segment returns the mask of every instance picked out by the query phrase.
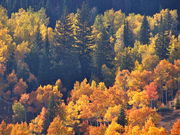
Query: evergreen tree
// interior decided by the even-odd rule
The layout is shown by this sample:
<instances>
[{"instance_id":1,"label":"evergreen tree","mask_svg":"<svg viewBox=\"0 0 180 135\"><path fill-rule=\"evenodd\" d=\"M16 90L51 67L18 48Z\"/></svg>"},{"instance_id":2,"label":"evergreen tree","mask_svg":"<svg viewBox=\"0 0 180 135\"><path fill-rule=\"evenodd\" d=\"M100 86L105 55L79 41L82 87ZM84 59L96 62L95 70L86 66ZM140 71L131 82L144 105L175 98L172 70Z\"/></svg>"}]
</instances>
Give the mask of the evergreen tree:
<instances>
[{"instance_id":1,"label":"evergreen tree","mask_svg":"<svg viewBox=\"0 0 180 135\"><path fill-rule=\"evenodd\" d=\"M133 34L130 28L128 21L125 21L124 28L124 43L125 47L133 47L134 45L134 39Z\"/></svg>"},{"instance_id":2,"label":"evergreen tree","mask_svg":"<svg viewBox=\"0 0 180 135\"><path fill-rule=\"evenodd\" d=\"M58 108L58 102L54 100L58 100L53 97L55 96L51 96L51 97L49 101L48 107L47 108L47 112L45 116L46 119L45 120L44 124L43 133L46 133L48 128L50 124L56 116Z\"/></svg>"},{"instance_id":3,"label":"evergreen tree","mask_svg":"<svg viewBox=\"0 0 180 135\"><path fill-rule=\"evenodd\" d=\"M78 10L76 14L75 27L74 26L75 47L77 51L79 56L79 60L81 65L82 76L83 80L85 78L90 79L91 73L91 57L93 41L91 31L91 27L87 24L89 24L88 20L85 19L83 14L85 13L80 10Z\"/></svg>"},{"instance_id":4,"label":"evergreen tree","mask_svg":"<svg viewBox=\"0 0 180 135\"><path fill-rule=\"evenodd\" d=\"M62 78L62 82L66 85L68 89L71 89L71 86L74 84L75 80L79 80L80 76L80 69L78 57L78 53L75 50L74 45L75 43L73 29L73 22L72 22L74 14L69 14L71 15L67 15L62 21L57 21L56 28L55 26L55 30L54 45L53 43L50 47L50 58L52 66L51 71L52 71L51 75L53 80L58 80L56 79ZM68 71L69 72L64 72L64 71Z\"/></svg>"},{"instance_id":5,"label":"evergreen tree","mask_svg":"<svg viewBox=\"0 0 180 135\"><path fill-rule=\"evenodd\" d=\"M168 48L169 52L169 61L173 63L175 59L176 60L180 59L180 36L176 38L173 36L172 35L170 45L169 46L169 50Z\"/></svg>"},{"instance_id":6,"label":"evergreen tree","mask_svg":"<svg viewBox=\"0 0 180 135\"><path fill-rule=\"evenodd\" d=\"M64 47L64 49L71 49L74 43L73 30L73 24L72 19L70 15L66 15L68 16L64 16L64 18L62 18L62 21L59 21L61 20L57 21L55 29L55 41L58 46Z\"/></svg>"},{"instance_id":7,"label":"evergreen tree","mask_svg":"<svg viewBox=\"0 0 180 135\"><path fill-rule=\"evenodd\" d=\"M81 20L83 23L87 23L88 26L90 26L90 23L91 19L90 21L91 13L90 11L92 10L90 8L87 0L83 1L80 11L81 19Z\"/></svg>"},{"instance_id":8,"label":"evergreen tree","mask_svg":"<svg viewBox=\"0 0 180 135\"><path fill-rule=\"evenodd\" d=\"M167 59L169 54L168 47L169 49L170 37L170 31L166 30L163 24L164 24L163 18L161 18L161 24L158 29L159 33L157 34L157 38L155 42L156 50L157 55L158 55L161 60L163 59Z\"/></svg>"},{"instance_id":9,"label":"evergreen tree","mask_svg":"<svg viewBox=\"0 0 180 135\"><path fill-rule=\"evenodd\" d=\"M126 118L125 112L123 106L120 110L120 112L118 118L117 123L123 126L123 127L128 124L126 123L128 122Z\"/></svg>"},{"instance_id":10,"label":"evergreen tree","mask_svg":"<svg viewBox=\"0 0 180 135\"><path fill-rule=\"evenodd\" d=\"M25 59L26 63L27 62L31 72L32 73L39 78L39 72L41 72L40 69L40 63L41 65L40 60L40 55L41 57L43 50L44 52L44 46L43 46L44 44L41 37L40 33L39 31L36 35L36 39L34 41L31 45L31 51L27 56Z\"/></svg>"},{"instance_id":11,"label":"evergreen tree","mask_svg":"<svg viewBox=\"0 0 180 135\"><path fill-rule=\"evenodd\" d=\"M160 25L162 31L165 31L163 32L168 31L169 31L169 34L171 32L173 34L178 34L176 33L177 31L177 24L176 20L174 20L172 15L171 14L169 9L164 10L166 11L165 15L162 17L161 24L160 23L161 27Z\"/></svg>"},{"instance_id":12,"label":"evergreen tree","mask_svg":"<svg viewBox=\"0 0 180 135\"><path fill-rule=\"evenodd\" d=\"M171 33L173 35L177 35L177 27L178 23L176 19L175 19L177 15L176 12L172 11L174 12L170 12L170 11L169 9L165 9L161 11L163 13L161 17L159 26L158 27L158 33L163 32L168 32L169 34Z\"/></svg>"},{"instance_id":13,"label":"evergreen tree","mask_svg":"<svg viewBox=\"0 0 180 135\"><path fill-rule=\"evenodd\" d=\"M108 68L112 69L114 65L114 60L115 54L114 49L114 45L110 43L110 37L107 30L103 25L103 21L102 16L97 16L96 19L94 26L96 30L97 31L93 33L95 38L95 51L93 57L93 64L94 68L93 72L94 76L99 77L97 78L102 79L102 65L105 64Z\"/></svg>"},{"instance_id":14,"label":"evergreen tree","mask_svg":"<svg viewBox=\"0 0 180 135\"><path fill-rule=\"evenodd\" d=\"M119 66L121 70L128 69L130 71L132 71L135 65L134 64L136 59L136 55L134 53L133 55L132 48L128 47L126 48L125 48L118 53L116 57L116 65Z\"/></svg>"},{"instance_id":15,"label":"evergreen tree","mask_svg":"<svg viewBox=\"0 0 180 135\"><path fill-rule=\"evenodd\" d=\"M108 47L110 44L108 40L109 40L107 33L104 29L103 31L98 34L99 36L99 38L96 38L95 44L96 46L95 51L93 55L93 64L94 68L93 72L94 76L99 77L97 78L102 79L102 66L103 64L107 64L107 61L106 60L108 57L107 51L110 51ZM110 53L109 56L110 58Z\"/></svg>"},{"instance_id":16,"label":"evergreen tree","mask_svg":"<svg viewBox=\"0 0 180 135\"><path fill-rule=\"evenodd\" d=\"M167 59L169 54L168 47L169 49L169 41L170 43L169 35L166 31L165 33L159 33L157 36L157 38L155 42L156 48L156 52L160 59L160 60Z\"/></svg>"},{"instance_id":17,"label":"evergreen tree","mask_svg":"<svg viewBox=\"0 0 180 135\"><path fill-rule=\"evenodd\" d=\"M48 84L50 81L49 75L50 73L50 63L49 54L50 56L49 51L49 42L47 36L45 42L44 40L44 45L43 47L44 49L42 53L39 57L39 66L38 79L40 84Z\"/></svg>"},{"instance_id":18,"label":"evergreen tree","mask_svg":"<svg viewBox=\"0 0 180 135\"><path fill-rule=\"evenodd\" d=\"M148 21L146 16L144 16L143 19L142 24L140 30L140 42L143 44L148 44L149 43L150 33L150 29Z\"/></svg>"},{"instance_id":19,"label":"evergreen tree","mask_svg":"<svg viewBox=\"0 0 180 135\"><path fill-rule=\"evenodd\" d=\"M61 18L64 19L65 19L65 18L68 14L68 9L66 1L67 2L66 0L61 1L63 2L62 7L62 13Z\"/></svg>"},{"instance_id":20,"label":"evergreen tree","mask_svg":"<svg viewBox=\"0 0 180 135\"><path fill-rule=\"evenodd\" d=\"M60 10L64 8L62 5L64 4L60 3L63 1L51 0L47 0L45 5L43 6L46 8L46 12L47 14L50 18L50 24L51 26L55 26L56 20L59 19L63 12L64 11ZM61 8L60 7L59 5L61 5ZM41 8L40 6L39 8Z\"/></svg>"}]
</instances>

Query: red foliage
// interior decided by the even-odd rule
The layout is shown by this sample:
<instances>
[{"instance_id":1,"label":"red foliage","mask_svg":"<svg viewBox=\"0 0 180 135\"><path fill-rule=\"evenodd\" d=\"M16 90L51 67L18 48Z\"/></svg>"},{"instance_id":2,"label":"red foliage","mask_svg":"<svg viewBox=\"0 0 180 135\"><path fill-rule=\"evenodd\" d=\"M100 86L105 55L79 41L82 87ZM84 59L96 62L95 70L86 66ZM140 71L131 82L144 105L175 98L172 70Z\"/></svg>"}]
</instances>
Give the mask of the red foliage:
<instances>
[{"instance_id":1,"label":"red foliage","mask_svg":"<svg viewBox=\"0 0 180 135\"><path fill-rule=\"evenodd\" d=\"M157 86L156 82L151 82L150 84L145 86L145 89L148 96L150 100L157 100L158 98Z\"/></svg>"}]
</instances>

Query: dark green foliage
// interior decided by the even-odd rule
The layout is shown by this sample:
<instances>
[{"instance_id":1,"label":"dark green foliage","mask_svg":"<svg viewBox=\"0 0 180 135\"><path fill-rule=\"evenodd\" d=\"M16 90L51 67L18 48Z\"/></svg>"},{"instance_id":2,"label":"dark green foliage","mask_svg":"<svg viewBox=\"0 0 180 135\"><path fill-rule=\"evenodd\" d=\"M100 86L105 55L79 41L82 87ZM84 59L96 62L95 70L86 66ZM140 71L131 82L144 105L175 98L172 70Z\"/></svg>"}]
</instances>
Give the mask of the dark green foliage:
<instances>
[{"instance_id":1,"label":"dark green foliage","mask_svg":"<svg viewBox=\"0 0 180 135\"><path fill-rule=\"evenodd\" d=\"M59 99L55 99L54 96L52 96L49 101L48 107L47 108L47 112L45 116L46 120L45 118L43 134L44 133L46 133L48 128L50 124L56 116L58 109L58 104L57 100Z\"/></svg>"},{"instance_id":2,"label":"dark green foliage","mask_svg":"<svg viewBox=\"0 0 180 135\"><path fill-rule=\"evenodd\" d=\"M171 15L170 14L168 9L168 12L163 19L161 16L160 25L158 28L158 31L157 38L155 43L156 47L156 52L159 57L162 61L162 59L167 59L169 54L168 47L169 49L170 38L172 30L172 23L171 24L170 19L172 22L171 17Z\"/></svg>"},{"instance_id":3,"label":"dark green foliage","mask_svg":"<svg viewBox=\"0 0 180 135\"><path fill-rule=\"evenodd\" d=\"M57 45L58 46L63 46L65 50L66 49L71 49L73 44L74 44L73 25L72 18L71 20L70 15L65 16L62 20L57 21L55 29L55 42Z\"/></svg>"},{"instance_id":4,"label":"dark green foliage","mask_svg":"<svg viewBox=\"0 0 180 135\"><path fill-rule=\"evenodd\" d=\"M46 40L42 39L40 30L38 28L35 41L29 44L31 50L24 59L27 66L26 70L16 65L14 58L13 50L7 64L7 71L10 72L14 69L16 70L18 77L21 77L26 80L30 73L34 74L40 84L46 84L51 83L60 78L65 86L70 90L76 80L80 81L86 78L89 80L93 78L97 78L101 81L105 81L108 76L112 76L119 66L121 70L125 69L132 70L134 67L134 63L136 60L141 64L141 60L137 60L137 59L128 47L133 48L135 40L140 40L143 45L149 43L150 32L149 24L145 15L140 29L139 38L138 35L139 27L134 29L135 25L139 24L138 20L133 20L138 22L133 23L130 18L125 18L125 14L123 14L110 10L104 13L104 15L97 15L97 8L92 8L95 4L98 8L100 4L100 0L95 2L91 1L85 1L81 0L77 1L68 0L39 0L38 2L31 0L26 0L24 4L21 0L19 2L16 0L13 1L9 0L3 2L10 12L14 11L20 7L27 7L28 4L33 7L35 11L42 7L46 8L46 12L50 18L50 25L59 19L56 24L55 29L52 29L53 41L49 41L49 35L47 34ZM176 25L175 20L173 23L170 9L162 18L156 25L151 22L151 26L157 27L152 36L158 35L156 42L156 51L160 59L168 58L168 51L170 39L170 32L175 33ZM131 0L125 1L121 0L122 3L126 4L134 5L140 13L141 12L146 9L141 7L143 2ZM101 5L105 5L108 7L115 6L116 0L105 2ZM122 48L121 52L115 51L114 43L120 42L116 48ZM76 13L69 14L69 12L77 10L75 9L79 8ZM126 10L131 10L131 8L127 6ZM139 8L137 3L141 3ZM113 5L107 5L111 3ZM113 80L112 78L107 80ZM124 24L124 30L123 27L123 22ZM106 72L111 71L113 72Z\"/></svg>"},{"instance_id":5,"label":"dark green foliage","mask_svg":"<svg viewBox=\"0 0 180 135\"><path fill-rule=\"evenodd\" d=\"M31 51L27 56L25 59L30 69L29 69L31 73L33 73L37 78L39 83L41 84L45 84L49 83L48 80L50 68L49 51L49 46L50 44L48 40L48 39L47 35L45 40L42 40L40 33L38 32L35 40L31 45L32 50Z\"/></svg>"},{"instance_id":6,"label":"dark green foliage","mask_svg":"<svg viewBox=\"0 0 180 135\"><path fill-rule=\"evenodd\" d=\"M169 34L166 30L165 32L162 32L157 35L157 38L155 42L156 48L156 52L159 57L161 60L166 59L168 58L169 52L168 50L170 41Z\"/></svg>"},{"instance_id":7,"label":"dark green foliage","mask_svg":"<svg viewBox=\"0 0 180 135\"><path fill-rule=\"evenodd\" d=\"M2 112L4 116L9 116L14 113L12 120L19 123L23 121L29 122L29 120L35 116L43 105L47 110L43 127L43 134L46 134L50 124L57 115L63 114L67 111L67 115L71 110L66 110L71 107L81 113L81 109L77 109L75 103L78 99L73 102L76 92L74 97L70 90L71 90L75 81L81 81L87 78L88 83L92 80L98 81L95 83L93 82L90 90L95 88L96 83L98 92L100 87L105 86L98 83L103 81L108 88L115 84L111 91L105 90L113 94L115 89L139 88L136 84L138 85L139 77L133 82L133 78L135 74L130 74L134 69L141 78L145 80L145 85L154 80L147 80L146 75L155 74L155 79L159 78L153 68L156 66L160 59L168 59L172 61L178 57L178 45L179 41L177 29L176 11L172 11L168 9L164 10L159 14L147 18L145 15L141 23L142 16L131 13L127 18L124 14L133 11L145 14L150 14L158 9L151 9L154 11L148 11L147 6L153 7L148 0L95 0L93 1L87 0L2 0L0 1L8 10L9 16L4 16L5 12L0 8L0 61L4 61L0 63L0 92L1 100L5 99L9 105L16 100L21 102L14 103L11 111L2 101ZM67 89L62 87L58 89L57 85L53 86L53 90L49 89L52 85L48 85L48 90L55 93L57 89L63 94L63 105L59 106L61 101L53 96L47 100L42 97L47 94L41 86L35 92L36 86L54 83L57 79L61 79ZM119 113L117 122L124 127L128 124L123 106ZM174 95L176 88L169 85L174 85L177 78L167 81L167 87ZM124 77L117 78L115 83L115 77L118 70L130 70L128 71L122 71ZM59 125L66 128L72 126L67 117L67 122L63 122ZM81 99L83 101L90 97L89 106L93 101L94 96L89 95ZM82 87L90 86L77 83L74 88L81 90ZM74 129L79 131L81 125L75 122ZM27 11L22 9L17 13L12 14L10 13L15 12L20 8L30 8ZM25 86L21 92L18 85L24 84ZM179 65L177 61L177 65L171 66L176 71ZM175 106L179 109L179 99ZM167 90L165 99L169 100ZM20 46L22 41L28 44ZM21 77L23 79L23 83L18 81ZM66 116L62 116L61 120L65 120ZM6 109L8 109L8 114L4 114ZM156 52L154 52L154 39L155 45ZM9 75L13 70L14 74L10 76ZM61 81L56 83L61 86ZM112 7L112 10L104 11ZM70 106L64 106L71 102ZM35 12L41 8L40 12ZM98 12L104 14L97 15ZM139 74L142 70L144 74ZM154 3L159 4L158 0ZM161 96L164 97L164 91ZM46 17L44 9L46 9ZM5 37L3 33L7 33ZM62 108L62 112L58 109ZM117 8L119 11L115 11ZM73 98L70 97L70 93Z\"/></svg>"},{"instance_id":8,"label":"dark green foliage","mask_svg":"<svg viewBox=\"0 0 180 135\"><path fill-rule=\"evenodd\" d=\"M124 46L127 47L133 47L134 45L134 39L133 34L130 28L128 21L125 21L124 28Z\"/></svg>"},{"instance_id":9,"label":"dark green foliage","mask_svg":"<svg viewBox=\"0 0 180 135\"><path fill-rule=\"evenodd\" d=\"M16 11L20 8L26 8L30 7L30 6L36 10L40 9L41 7L45 7L47 11L48 16L50 16L51 23L50 24L54 26L56 21L57 20L63 15L65 10L69 12L73 12L77 10L82 4L85 1L90 5L90 8L96 7L97 8L99 13L103 13L105 10L113 8L117 10L121 9L124 12L128 14L133 12L135 13L139 13L148 15L152 15L153 13L158 12L160 8L180 9L179 4L180 4L179 0L150 0L152 1L145 0L75 0L48 0L1 0L0 3L8 9L9 14Z\"/></svg>"},{"instance_id":10,"label":"dark green foliage","mask_svg":"<svg viewBox=\"0 0 180 135\"><path fill-rule=\"evenodd\" d=\"M132 71L134 67L135 57L135 56L132 51L132 48L124 48L124 49L121 53L120 51L118 55L117 53L116 66L119 66L120 68L120 70L129 69L127 70Z\"/></svg>"},{"instance_id":11,"label":"dark green foliage","mask_svg":"<svg viewBox=\"0 0 180 135\"><path fill-rule=\"evenodd\" d=\"M148 44L149 43L150 33L150 29L148 21L146 16L144 16L140 30L140 42L143 44Z\"/></svg>"},{"instance_id":12,"label":"dark green foliage","mask_svg":"<svg viewBox=\"0 0 180 135\"><path fill-rule=\"evenodd\" d=\"M125 111L123 107L120 109L120 112L118 118L117 123L123 126L123 128L126 124L127 126L128 120L127 122Z\"/></svg>"},{"instance_id":13,"label":"dark green foliage","mask_svg":"<svg viewBox=\"0 0 180 135\"><path fill-rule=\"evenodd\" d=\"M163 18L162 18L160 27L159 32L164 32L169 31L170 32L171 30L172 34L175 34L176 36L177 32L177 22L173 20L173 16L171 16L170 11L169 9Z\"/></svg>"},{"instance_id":14,"label":"dark green foliage","mask_svg":"<svg viewBox=\"0 0 180 135\"><path fill-rule=\"evenodd\" d=\"M55 43L50 45L50 62L52 66L51 67L51 74L52 78L51 79L55 81L56 80L60 78L62 78L62 83L69 87L66 88L70 89L73 84L76 81L74 80L79 80L80 76L79 77L80 72L80 68L78 59L78 55L73 46L75 43L73 31L73 23L70 17L70 15L67 15L64 20L60 21L57 22L55 30Z\"/></svg>"},{"instance_id":15,"label":"dark green foliage","mask_svg":"<svg viewBox=\"0 0 180 135\"><path fill-rule=\"evenodd\" d=\"M94 76L98 77L99 79L103 79L102 74L102 66L104 65L111 69L113 68L115 54L114 49L114 45L110 43L110 35L109 35L107 30L106 29L103 25L103 23L102 16L98 16L97 15L96 20L94 25L97 30L97 33L94 33L95 39L95 51L93 55L93 65L94 69L93 72Z\"/></svg>"},{"instance_id":16,"label":"dark green foliage","mask_svg":"<svg viewBox=\"0 0 180 135\"><path fill-rule=\"evenodd\" d=\"M83 10L82 10L78 10L76 14L76 19L74 31L75 43L75 48L78 54L81 67L82 75L82 79L86 78L89 79L90 79L91 73L91 55L93 50L92 49L93 44L93 40L91 32L91 29L88 22L89 21L88 18L84 12L87 12L85 11L83 12L84 8Z\"/></svg>"}]
</instances>

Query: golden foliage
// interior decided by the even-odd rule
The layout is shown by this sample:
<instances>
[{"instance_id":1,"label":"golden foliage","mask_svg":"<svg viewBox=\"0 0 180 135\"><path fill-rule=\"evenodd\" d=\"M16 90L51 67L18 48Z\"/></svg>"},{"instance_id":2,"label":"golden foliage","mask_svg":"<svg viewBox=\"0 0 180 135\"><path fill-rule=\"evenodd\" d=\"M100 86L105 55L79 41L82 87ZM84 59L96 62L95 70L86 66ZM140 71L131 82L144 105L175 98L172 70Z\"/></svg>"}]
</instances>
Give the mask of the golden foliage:
<instances>
[{"instance_id":1,"label":"golden foliage","mask_svg":"<svg viewBox=\"0 0 180 135\"><path fill-rule=\"evenodd\" d=\"M180 133L180 120L177 120L173 125L172 129L171 130L171 135L179 135Z\"/></svg>"},{"instance_id":2,"label":"golden foliage","mask_svg":"<svg viewBox=\"0 0 180 135\"><path fill-rule=\"evenodd\" d=\"M0 135L10 135L12 129L12 125L10 124L8 124L4 121L2 121L0 125Z\"/></svg>"},{"instance_id":3,"label":"golden foliage","mask_svg":"<svg viewBox=\"0 0 180 135\"><path fill-rule=\"evenodd\" d=\"M38 134L42 133L45 119L46 119L45 116L47 112L46 108L43 107L41 112L34 120L33 119L29 125L29 128L32 133L34 133Z\"/></svg>"},{"instance_id":4,"label":"golden foliage","mask_svg":"<svg viewBox=\"0 0 180 135\"><path fill-rule=\"evenodd\" d=\"M16 124L12 126L12 130L10 135L34 135L30 132L29 127L27 123L22 123L20 124Z\"/></svg>"},{"instance_id":5,"label":"golden foliage","mask_svg":"<svg viewBox=\"0 0 180 135\"><path fill-rule=\"evenodd\" d=\"M101 124L99 127L89 126L87 130L88 130L88 133L86 134L93 135L104 135L106 130L106 126L105 126Z\"/></svg>"},{"instance_id":6,"label":"golden foliage","mask_svg":"<svg viewBox=\"0 0 180 135\"><path fill-rule=\"evenodd\" d=\"M136 109L132 109L127 111L128 124L130 125L137 126L135 125L143 126L147 120L151 118L155 124L160 120L160 115L155 111L157 110L147 107L142 107L144 108Z\"/></svg>"},{"instance_id":7,"label":"golden foliage","mask_svg":"<svg viewBox=\"0 0 180 135\"><path fill-rule=\"evenodd\" d=\"M59 116L58 116L56 117L55 117L53 121L51 123L48 129L47 134L48 135L74 135L74 132L72 128L70 127L66 127L68 126L64 125L63 121L61 120Z\"/></svg>"},{"instance_id":8,"label":"golden foliage","mask_svg":"<svg viewBox=\"0 0 180 135\"><path fill-rule=\"evenodd\" d=\"M124 130L122 126L118 124L114 121L113 120L111 124L110 124L106 130L105 135L121 135L121 132Z\"/></svg>"},{"instance_id":9,"label":"golden foliage","mask_svg":"<svg viewBox=\"0 0 180 135\"><path fill-rule=\"evenodd\" d=\"M136 108L148 106L149 102L149 99L147 93L144 91L130 91L129 89L128 93L129 101L128 103L131 105L134 105L132 106Z\"/></svg>"}]
</instances>

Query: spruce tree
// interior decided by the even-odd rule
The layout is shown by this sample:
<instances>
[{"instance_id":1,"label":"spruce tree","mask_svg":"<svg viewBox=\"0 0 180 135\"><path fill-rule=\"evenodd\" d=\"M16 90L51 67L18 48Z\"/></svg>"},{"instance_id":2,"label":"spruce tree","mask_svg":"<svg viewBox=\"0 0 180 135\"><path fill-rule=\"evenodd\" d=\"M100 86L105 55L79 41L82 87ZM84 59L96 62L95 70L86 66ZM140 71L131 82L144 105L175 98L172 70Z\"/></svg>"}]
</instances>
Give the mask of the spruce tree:
<instances>
[{"instance_id":1,"label":"spruce tree","mask_svg":"<svg viewBox=\"0 0 180 135\"><path fill-rule=\"evenodd\" d=\"M125 47L123 51L122 49L122 51L118 53L117 58L116 64L117 62L118 64L116 65L119 65L121 70L129 69L127 70L132 71L134 67L135 54L134 56L131 50L131 48L127 47L126 49Z\"/></svg>"},{"instance_id":2,"label":"spruce tree","mask_svg":"<svg viewBox=\"0 0 180 135\"><path fill-rule=\"evenodd\" d=\"M110 53L107 53L107 51L110 51L109 47L110 43L109 42L109 38L107 32L108 31L102 30L99 34L99 38L96 38L95 45L96 43L95 51L93 57L93 61L94 71L93 71L95 76L98 76L99 79L102 79L102 65L104 64L108 64L107 60L108 58L109 56L110 58Z\"/></svg>"},{"instance_id":3,"label":"spruce tree","mask_svg":"<svg viewBox=\"0 0 180 135\"><path fill-rule=\"evenodd\" d=\"M134 45L134 41L133 34L130 28L128 21L125 21L124 28L124 43L125 47L133 47Z\"/></svg>"},{"instance_id":4,"label":"spruce tree","mask_svg":"<svg viewBox=\"0 0 180 135\"><path fill-rule=\"evenodd\" d=\"M86 0L84 1L83 1L80 11L82 22L86 23L84 22L86 22L89 27L91 25L89 24L91 20L90 21L91 14L90 10L91 12L91 10L88 4L88 1Z\"/></svg>"},{"instance_id":5,"label":"spruce tree","mask_svg":"<svg viewBox=\"0 0 180 135\"><path fill-rule=\"evenodd\" d=\"M71 15L67 15L62 21L58 20L55 29L55 33L54 44L50 46L50 57L52 66L51 71L52 72L51 75L53 77L53 81L54 80L61 78L64 85L66 85L67 89L71 89L70 85L71 86L72 86L75 80L79 80L80 78L80 70L79 65L78 54L75 50L74 46L75 44L73 26L72 17ZM69 72L64 72L67 71Z\"/></svg>"},{"instance_id":6,"label":"spruce tree","mask_svg":"<svg viewBox=\"0 0 180 135\"><path fill-rule=\"evenodd\" d=\"M103 79L102 76L102 65L105 64L108 68L112 69L114 65L114 60L115 54L114 49L114 45L110 43L110 36L107 30L104 26L103 24L103 20L102 16L97 16L96 19L94 26L97 31L98 32L93 33L95 38L95 51L93 57L93 64L94 68L93 72L94 76L98 77L99 79Z\"/></svg>"},{"instance_id":7,"label":"spruce tree","mask_svg":"<svg viewBox=\"0 0 180 135\"><path fill-rule=\"evenodd\" d=\"M56 24L55 31L55 41L57 45L57 46L66 48L67 49L71 49L74 43L73 30L73 25L72 20L70 16L71 15L66 15L68 16L65 16L61 19L63 20L58 20Z\"/></svg>"},{"instance_id":8,"label":"spruce tree","mask_svg":"<svg viewBox=\"0 0 180 135\"><path fill-rule=\"evenodd\" d=\"M169 52L168 50L170 41L170 31L166 29L165 28L166 23L165 25L163 18L161 18L161 23L158 29L159 33L157 34L157 38L155 42L156 53L159 57L161 60L166 59L168 58Z\"/></svg>"},{"instance_id":9,"label":"spruce tree","mask_svg":"<svg viewBox=\"0 0 180 135\"><path fill-rule=\"evenodd\" d=\"M80 65L81 63L82 78L85 78L90 79L91 73L91 57L93 41L91 32L91 28L88 24L88 20L84 20L83 13L81 10L78 10L76 14L75 27L74 26L75 47L78 53L79 57Z\"/></svg>"},{"instance_id":10,"label":"spruce tree","mask_svg":"<svg viewBox=\"0 0 180 135\"><path fill-rule=\"evenodd\" d=\"M146 16L144 16L143 19L142 24L140 30L140 42L143 44L148 44L149 43L150 33L150 29L148 21Z\"/></svg>"},{"instance_id":11,"label":"spruce tree","mask_svg":"<svg viewBox=\"0 0 180 135\"><path fill-rule=\"evenodd\" d=\"M26 63L27 62L31 72L32 73L39 79L39 72L41 72L39 66L40 68L40 55L41 57L43 50L44 52L44 43L41 37L41 36L40 32L37 32L35 41L32 43L30 47L31 47L31 51L27 56L25 59Z\"/></svg>"},{"instance_id":12,"label":"spruce tree","mask_svg":"<svg viewBox=\"0 0 180 135\"><path fill-rule=\"evenodd\" d=\"M163 17L161 22L161 26L159 27L162 27L163 32L164 31L169 31L170 33L170 31L174 33L174 31L173 26L174 28L173 24L173 20L169 10L168 8L166 13Z\"/></svg>"},{"instance_id":13,"label":"spruce tree","mask_svg":"<svg viewBox=\"0 0 180 135\"><path fill-rule=\"evenodd\" d=\"M49 73L50 75L50 66L49 51L49 42L47 36L46 39L44 42L44 49L42 53L39 57L39 66L38 79L40 84L46 84L50 82Z\"/></svg>"},{"instance_id":14,"label":"spruce tree","mask_svg":"<svg viewBox=\"0 0 180 135\"><path fill-rule=\"evenodd\" d=\"M45 120L43 129L43 133L46 133L48 128L50 124L56 116L58 108L58 102L54 100L56 100L53 95L52 97L51 95L47 109L47 112L45 116L46 119Z\"/></svg>"},{"instance_id":15,"label":"spruce tree","mask_svg":"<svg viewBox=\"0 0 180 135\"><path fill-rule=\"evenodd\" d=\"M128 124L126 123L128 122L126 118L125 112L123 107L121 107L120 112L118 118L117 123L123 126L123 127Z\"/></svg>"},{"instance_id":16,"label":"spruce tree","mask_svg":"<svg viewBox=\"0 0 180 135\"><path fill-rule=\"evenodd\" d=\"M67 24L61 24L63 25L59 27L65 27L63 28L62 28L62 32L59 28L58 33L58 34L55 40L56 40L55 43L56 41L55 45L56 47L54 48L56 52L58 60L57 58L57 62L60 62L61 60L63 61L68 59L74 56L75 55L72 49L73 43L74 45L74 40L72 34L73 32L68 28Z\"/></svg>"},{"instance_id":17,"label":"spruce tree","mask_svg":"<svg viewBox=\"0 0 180 135\"><path fill-rule=\"evenodd\" d=\"M157 38L155 42L156 48L156 54L159 56L160 60L167 59L169 54L168 47L169 49L169 44L170 40L169 35L166 31L165 33L160 32L162 33L158 33Z\"/></svg>"},{"instance_id":18,"label":"spruce tree","mask_svg":"<svg viewBox=\"0 0 180 135\"><path fill-rule=\"evenodd\" d=\"M169 60L172 64L173 63L175 59L176 60L180 59L180 36L179 38L175 38L173 35L171 38L171 42L169 46L169 50L168 48L169 52Z\"/></svg>"}]
</instances>

